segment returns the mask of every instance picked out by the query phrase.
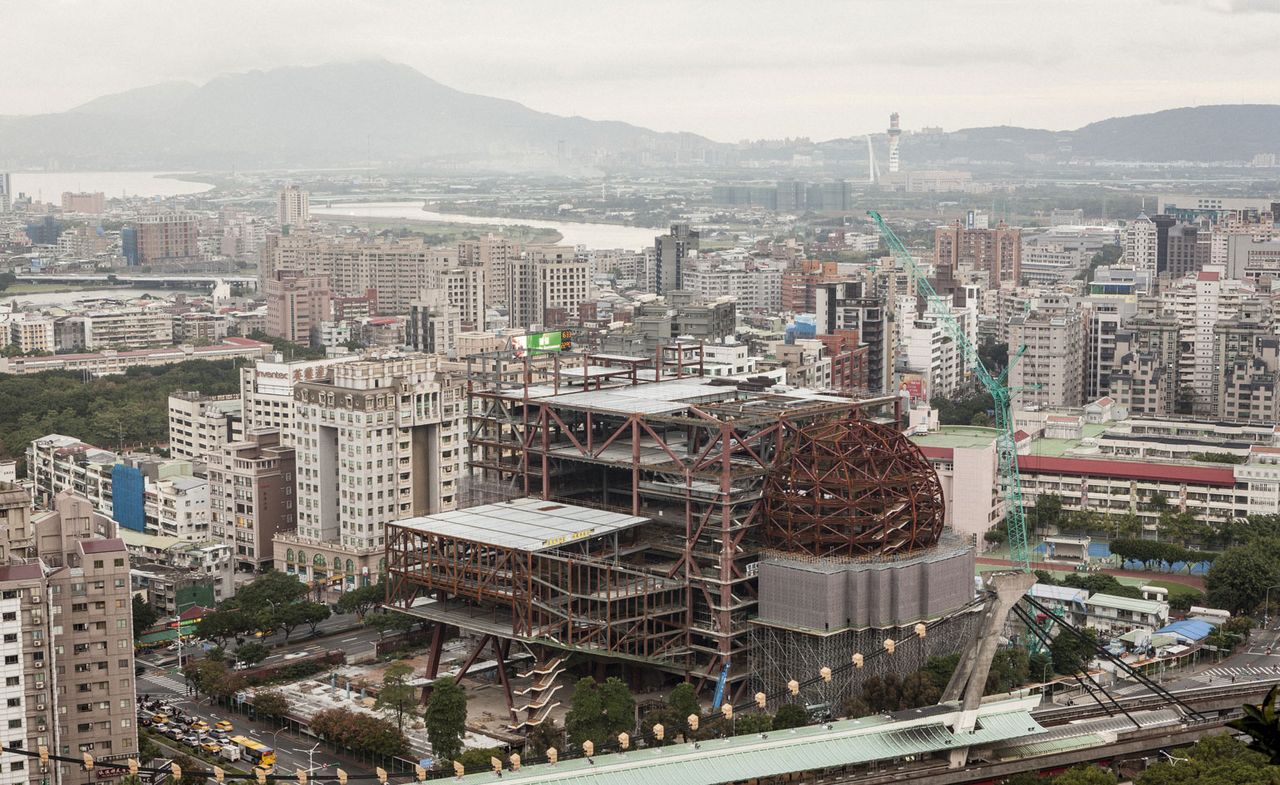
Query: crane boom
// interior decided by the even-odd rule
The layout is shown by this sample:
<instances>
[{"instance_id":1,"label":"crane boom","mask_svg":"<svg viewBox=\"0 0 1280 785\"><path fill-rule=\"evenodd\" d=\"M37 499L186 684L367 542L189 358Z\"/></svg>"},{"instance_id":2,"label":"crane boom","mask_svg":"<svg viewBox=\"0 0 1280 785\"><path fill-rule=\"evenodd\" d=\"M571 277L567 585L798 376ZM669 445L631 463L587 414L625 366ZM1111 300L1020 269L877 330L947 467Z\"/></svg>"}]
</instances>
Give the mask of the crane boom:
<instances>
[{"instance_id":1,"label":"crane boom","mask_svg":"<svg viewBox=\"0 0 1280 785\"><path fill-rule=\"evenodd\" d=\"M1005 519L1010 551L1010 558L1016 568L1026 572L1031 570L1025 514L1012 407L1012 391L1006 383L1008 371L1026 348L1021 346L1010 357L1008 366L998 377L991 374L982 361L976 348L961 325L948 310L939 309L934 315L960 351L964 366L972 369L983 387L992 397L996 418L997 437L996 441L997 461L1002 497L1005 503ZM868 211L893 256L910 275L918 292L924 295L928 308L933 308L939 295L905 246L877 211Z\"/></svg>"}]
</instances>

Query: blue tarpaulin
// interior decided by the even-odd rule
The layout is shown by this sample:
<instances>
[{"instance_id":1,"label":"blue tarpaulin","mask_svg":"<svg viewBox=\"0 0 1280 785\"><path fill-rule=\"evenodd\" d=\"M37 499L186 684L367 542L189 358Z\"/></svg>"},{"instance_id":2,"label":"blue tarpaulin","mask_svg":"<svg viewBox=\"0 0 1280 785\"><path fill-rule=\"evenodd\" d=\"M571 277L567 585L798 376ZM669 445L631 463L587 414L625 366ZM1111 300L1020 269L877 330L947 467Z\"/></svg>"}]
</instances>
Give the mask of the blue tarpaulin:
<instances>
[{"instance_id":1,"label":"blue tarpaulin","mask_svg":"<svg viewBox=\"0 0 1280 785\"><path fill-rule=\"evenodd\" d=\"M1193 643L1204 639L1214 630L1214 625L1201 619L1184 619L1170 624L1156 631L1156 634L1168 634L1175 635L1180 642Z\"/></svg>"}]
</instances>

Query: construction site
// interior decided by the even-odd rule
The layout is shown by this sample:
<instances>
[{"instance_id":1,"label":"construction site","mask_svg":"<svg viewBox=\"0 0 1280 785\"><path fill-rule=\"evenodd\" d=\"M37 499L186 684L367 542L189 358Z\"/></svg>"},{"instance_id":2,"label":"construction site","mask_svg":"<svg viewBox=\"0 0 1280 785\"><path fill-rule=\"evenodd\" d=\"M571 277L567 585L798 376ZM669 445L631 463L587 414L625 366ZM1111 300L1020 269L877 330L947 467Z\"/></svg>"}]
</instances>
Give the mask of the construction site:
<instances>
[{"instance_id":1,"label":"construction site","mask_svg":"<svg viewBox=\"0 0 1280 785\"><path fill-rule=\"evenodd\" d=\"M927 654L957 651L969 637L975 595L973 546L943 530L944 501L931 465L900 432L897 396L864 399L775 386L772 381L714 379L701 376L702 346L675 342L646 357L564 352L538 364L501 352L469 358L469 505L457 511L405 520L387 527L388 604L432 624L427 679L437 676L443 644L457 630L478 642L460 671L486 653L497 661L513 729L541 722L567 695L565 673L624 676L639 689L685 679L730 701L849 660L849 652L906 634L920 621L932 624ZM807 687L806 701L835 703L852 693L855 676ZM532 654L536 662L518 695L507 681L505 664L516 654ZM885 666L912 670L920 663L886 658Z\"/></svg>"}]
</instances>

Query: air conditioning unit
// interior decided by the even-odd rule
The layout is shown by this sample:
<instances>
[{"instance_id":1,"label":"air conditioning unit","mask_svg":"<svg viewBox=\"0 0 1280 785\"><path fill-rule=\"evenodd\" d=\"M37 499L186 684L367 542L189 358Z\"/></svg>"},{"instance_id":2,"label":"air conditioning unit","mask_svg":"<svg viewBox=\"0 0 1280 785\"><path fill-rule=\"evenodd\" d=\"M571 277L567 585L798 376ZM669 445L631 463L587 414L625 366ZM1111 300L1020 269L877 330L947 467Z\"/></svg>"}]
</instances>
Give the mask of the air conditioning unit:
<instances>
[{"instance_id":1,"label":"air conditioning unit","mask_svg":"<svg viewBox=\"0 0 1280 785\"><path fill-rule=\"evenodd\" d=\"M39 647L43 645L43 640L41 639L34 639L33 641L33 645L37 647Z\"/></svg>"},{"instance_id":2,"label":"air conditioning unit","mask_svg":"<svg viewBox=\"0 0 1280 785\"><path fill-rule=\"evenodd\" d=\"M38 711L42 711L46 710L46 705L44 704L38 704L37 707L36 707Z\"/></svg>"},{"instance_id":3,"label":"air conditioning unit","mask_svg":"<svg viewBox=\"0 0 1280 785\"><path fill-rule=\"evenodd\" d=\"M42 661L36 661L33 665L37 668L43 668L44 666L44 662Z\"/></svg>"}]
</instances>

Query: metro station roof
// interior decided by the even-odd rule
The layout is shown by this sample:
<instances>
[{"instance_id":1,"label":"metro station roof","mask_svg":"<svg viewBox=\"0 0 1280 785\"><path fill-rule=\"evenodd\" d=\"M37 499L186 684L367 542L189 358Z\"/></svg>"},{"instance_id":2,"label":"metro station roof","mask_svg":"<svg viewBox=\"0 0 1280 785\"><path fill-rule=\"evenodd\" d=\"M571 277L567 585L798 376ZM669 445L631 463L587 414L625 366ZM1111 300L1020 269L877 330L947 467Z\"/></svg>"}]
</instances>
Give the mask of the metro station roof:
<instances>
[{"instance_id":1,"label":"metro station roof","mask_svg":"<svg viewBox=\"0 0 1280 785\"><path fill-rule=\"evenodd\" d=\"M1039 699L1031 698L987 703L979 708L979 728L970 734L957 735L949 729L960 718L958 708L941 711L919 710L919 717L909 718L910 712L899 713L896 718L883 715L778 731L594 756L591 761L581 758L524 767L502 773L505 785L544 783L571 785L703 785L750 780L796 772L860 764L942 752L956 748L986 745L1044 732L1029 712ZM492 784L495 775L488 772L464 776L461 781L467 785Z\"/></svg>"}]
</instances>

